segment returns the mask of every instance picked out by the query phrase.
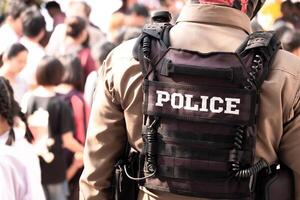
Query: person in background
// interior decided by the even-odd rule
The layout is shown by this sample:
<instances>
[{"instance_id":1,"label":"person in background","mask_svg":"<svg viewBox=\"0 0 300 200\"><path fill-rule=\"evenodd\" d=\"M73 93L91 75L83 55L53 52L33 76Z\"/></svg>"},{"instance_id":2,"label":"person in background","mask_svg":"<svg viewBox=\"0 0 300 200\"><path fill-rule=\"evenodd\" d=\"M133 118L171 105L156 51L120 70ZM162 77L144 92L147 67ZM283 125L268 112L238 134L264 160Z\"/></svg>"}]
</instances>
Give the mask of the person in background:
<instances>
[{"instance_id":1,"label":"person in background","mask_svg":"<svg viewBox=\"0 0 300 200\"><path fill-rule=\"evenodd\" d=\"M121 12L116 12L112 14L109 20L109 26L107 36L107 40L113 43L121 43L118 40L123 27L125 22L125 14ZM97 50L94 51L97 52Z\"/></svg>"},{"instance_id":2,"label":"person in background","mask_svg":"<svg viewBox=\"0 0 300 200\"><path fill-rule=\"evenodd\" d=\"M295 30L289 30L291 31L286 31L283 35L281 40L282 42L283 48L288 51L299 57L300 57L300 32Z\"/></svg>"},{"instance_id":3,"label":"person in background","mask_svg":"<svg viewBox=\"0 0 300 200\"><path fill-rule=\"evenodd\" d=\"M88 34L87 46L93 49L94 45L99 42L102 41L106 40L106 37L104 33L98 28L89 21L89 16L91 11L91 7L83 0L70 0L66 11L66 15L69 17L73 17L77 16L82 18L86 21ZM66 24L59 24L54 30L52 34L48 44L46 48L48 53L51 55L53 55L64 41L67 30L67 28Z\"/></svg>"},{"instance_id":4,"label":"person in background","mask_svg":"<svg viewBox=\"0 0 300 200\"><path fill-rule=\"evenodd\" d=\"M171 0L159 0L161 6L160 10L168 10L171 14L172 18L172 22L176 22L176 20L178 17L179 13L183 6L184 5L184 1L180 0L175 0L177 1Z\"/></svg>"},{"instance_id":5,"label":"person in background","mask_svg":"<svg viewBox=\"0 0 300 200\"><path fill-rule=\"evenodd\" d=\"M72 111L72 116L74 124L74 138L82 145L84 145L87 128L88 121L89 117L90 107L86 102L82 93L83 87L83 80L84 76L80 61L77 57L72 56L68 55L70 56L65 56L60 59L64 67L64 75L62 79L62 83L56 89L57 93L61 94L62 99L67 102L70 107ZM79 179L82 172L83 162L79 163L75 157L76 155L69 151L66 152L67 166L68 167L67 174L67 179L69 183L70 193L69 199L74 200L79 199Z\"/></svg>"},{"instance_id":6,"label":"person in background","mask_svg":"<svg viewBox=\"0 0 300 200\"><path fill-rule=\"evenodd\" d=\"M6 50L3 55L3 64L0 69L0 75L6 77L9 81L14 91L14 96L16 100L16 101L20 103L23 96L27 91L26 82L19 75L19 74L25 66L27 61L28 51L25 46L19 43L15 43Z\"/></svg>"},{"instance_id":7,"label":"person in background","mask_svg":"<svg viewBox=\"0 0 300 200\"><path fill-rule=\"evenodd\" d=\"M35 7L31 7L26 10L23 15L23 22L22 20L24 36L21 38L20 43L24 45L28 50L28 57L26 67L21 71L20 75L26 82L29 89L32 89L36 87L36 81L35 74L38 64L45 55L44 49L39 43L44 36L46 23L44 18L42 14Z\"/></svg>"},{"instance_id":8,"label":"person in background","mask_svg":"<svg viewBox=\"0 0 300 200\"><path fill-rule=\"evenodd\" d=\"M293 16L295 13L295 11L293 3L291 0L286 0L282 2L280 6L280 9L282 16L275 21L275 23L278 21L292 22L293 20Z\"/></svg>"},{"instance_id":9,"label":"person in background","mask_svg":"<svg viewBox=\"0 0 300 200\"><path fill-rule=\"evenodd\" d=\"M40 143L44 144L44 149L40 153L40 160L42 175L42 182L47 200L66 200L69 193L66 178L66 161L63 152L63 147L78 154L82 154L83 146L73 138L73 124L72 113L68 105L56 94L55 89L56 86L61 83L64 71L64 67L59 60L53 57L45 57L39 64L36 71L36 78L38 86L35 90L31 91L25 99L24 97L23 109L29 117L29 125L33 133L35 139L35 143L40 144Z\"/></svg>"},{"instance_id":10,"label":"person in background","mask_svg":"<svg viewBox=\"0 0 300 200\"><path fill-rule=\"evenodd\" d=\"M294 4L294 10L295 8L294 15L294 23L293 23L296 29L300 29L300 3L299 1L295 1Z\"/></svg>"},{"instance_id":11,"label":"person in background","mask_svg":"<svg viewBox=\"0 0 300 200\"><path fill-rule=\"evenodd\" d=\"M286 0L281 3L281 8L280 8L282 15L280 18L276 19L273 26L276 27L281 25L279 24L288 23L292 24L295 28L299 28L300 21L299 8L300 7L296 5L300 5L299 3L292 3L294 2L290 0ZM277 25L278 24L280 25Z\"/></svg>"},{"instance_id":12,"label":"person in background","mask_svg":"<svg viewBox=\"0 0 300 200\"><path fill-rule=\"evenodd\" d=\"M59 24L60 24L64 23L65 17L66 17L64 12L62 12L62 11L59 4L55 1L50 1L45 4L45 7L47 11L53 20L53 29Z\"/></svg>"},{"instance_id":13,"label":"person in background","mask_svg":"<svg viewBox=\"0 0 300 200\"><path fill-rule=\"evenodd\" d=\"M147 7L145 5L141 4L135 4L130 8L129 9L128 13L126 16L125 25L129 27L135 27L142 28L146 23L149 17L149 11Z\"/></svg>"},{"instance_id":14,"label":"person in background","mask_svg":"<svg viewBox=\"0 0 300 200\"><path fill-rule=\"evenodd\" d=\"M7 14L4 24L0 27L0 55L10 46L14 43L18 42L23 33L22 20L22 13L26 10L26 6L22 1L12 0L10 0L8 5Z\"/></svg>"},{"instance_id":15,"label":"person in background","mask_svg":"<svg viewBox=\"0 0 300 200\"><path fill-rule=\"evenodd\" d=\"M295 29L294 25L290 22L282 21L277 21L277 22L273 24L272 29L272 30L276 32L276 36L281 40L283 36L284 36L286 32L290 32L295 30Z\"/></svg>"},{"instance_id":16,"label":"person in background","mask_svg":"<svg viewBox=\"0 0 300 200\"><path fill-rule=\"evenodd\" d=\"M12 88L8 80L0 75L0 146L7 145L11 147L15 151L14 155L15 154L24 167L24 174L18 174L19 177L15 177L22 181L26 181L26 185L27 189L26 194L17 199L43 200L45 198L41 182L41 171L39 161L32 144L33 140L33 137L28 127L26 117L21 111L19 104L15 101L14 97L14 93ZM14 194L10 190L4 192L8 197ZM16 170L20 167L18 166L14 166ZM8 173L4 176L10 176ZM19 185L15 185L14 187L19 187ZM25 180L21 180L23 176ZM12 173L11 176L14 177ZM0 194L0 196L4 194Z\"/></svg>"},{"instance_id":17,"label":"person in background","mask_svg":"<svg viewBox=\"0 0 300 200\"><path fill-rule=\"evenodd\" d=\"M22 162L22 158L19 157L18 154L13 148L6 145L0 145L0 200L17 200L21 199L28 200L32 199L30 194L34 192L28 189L28 185L30 185L30 180L28 171L26 169L25 163Z\"/></svg>"},{"instance_id":18,"label":"person in background","mask_svg":"<svg viewBox=\"0 0 300 200\"><path fill-rule=\"evenodd\" d=\"M96 69L96 65L93 58L92 57L91 50L86 43L88 36L87 26L86 22L83 18L76 16L72 17L70 17L66 18L65 23L67 29L64 41L62 42L56 52L54 52L51 55L59 57L60 56L70 55L77 56L79 59L84 72L84 81L90 72L91 72Z\"/></svg>"},{"instance_id":19,"label":"person in background","mask_svg":"<svg viewBox=\"0 0 300 200\"><path fill-rule=\"evenodd\" d=\"M120 30L119 35L115 37L114 43L119 44L124 41L134 38L140 35L142 31L142 27L146 24L149 18L149 11L147 7L145 5L135 3L129 10L127 14L125 14L124 24L122 28Z\"/></svg>"},{"instance_id":20,"label":"person in background","mask_svg":"<svg viewBox=\"0 0 300 200\"><path fill-rule=\"evenodd\" d=\"M93 101L94 89L95 91L98 75L97 71L95 70L88 75L84 88L84 97L87 103L91 106ZM113 43L109 42L104 42L99 45L97 53L98 61L97 66L99 66L100 68L104 61L107 56L111 51L111 50L115 48L117 46Z\"/></svg>"}]
</instances>

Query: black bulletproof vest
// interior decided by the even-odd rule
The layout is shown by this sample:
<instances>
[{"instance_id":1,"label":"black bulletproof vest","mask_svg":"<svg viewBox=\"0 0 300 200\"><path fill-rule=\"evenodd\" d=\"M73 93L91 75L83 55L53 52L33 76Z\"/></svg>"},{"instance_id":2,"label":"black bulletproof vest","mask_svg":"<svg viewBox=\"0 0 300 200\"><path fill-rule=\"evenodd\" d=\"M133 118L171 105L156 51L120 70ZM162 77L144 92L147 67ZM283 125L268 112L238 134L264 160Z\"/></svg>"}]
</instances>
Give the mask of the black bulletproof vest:
<instances>
[{"instance_id":1,"label":"black bulletproof vest","mask_svg":"<svg viewBox=\"0 0 300 200\"><path fill-rule=\"evenodd\" d=\"M236 52L201 53L182 49L176 49L169 46L168 35L171 25L164 23L154 23L145 27L142 34L139 38L134 51L135 57L140 61L144 78L143 89L144 94L143 105L144 122L142 135L144 143L144 147L140 160L140 184L151 189L166 191L178 194L197 197L223 199L253 199L254 191L255 176L259 171L268 166L267 162L262 159L255 163L255 145L257 133L257 121L259 106L259 90L262 83L267 78L272 59L280 45L276 39L273 32L258 32L251 34Z\"/></svg>"}]
</instances>

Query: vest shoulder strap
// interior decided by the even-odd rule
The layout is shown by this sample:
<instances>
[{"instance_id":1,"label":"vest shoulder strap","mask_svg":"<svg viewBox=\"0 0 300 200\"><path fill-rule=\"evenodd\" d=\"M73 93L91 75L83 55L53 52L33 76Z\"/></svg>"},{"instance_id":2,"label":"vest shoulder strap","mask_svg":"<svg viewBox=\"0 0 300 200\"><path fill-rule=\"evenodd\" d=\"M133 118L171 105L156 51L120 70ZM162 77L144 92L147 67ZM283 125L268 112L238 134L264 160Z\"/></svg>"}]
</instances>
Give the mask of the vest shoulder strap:
<instances>
[{"instance_id":1,"label":"vest shoulder strap","mask_svg":"<svg viewBox=\"0 0 300 200\"><path fill-rule=\"evenodd\" d=\"M149 71L147 63L154 63L156 59L151 59L151 62L150 59L151 55L153 52L152 51L155 45L151 45L155 42L159 44L159 49L155 49L155 54L157 54L156 50L157 51L163 52L165 51L169 48L170 44L169 36L169 32L173 25L169 23L154 23L150 24L146 24L143 29L142 34L138 37L135 45L133 49L133 56L136 60L140 61L144 78Z\"/></svg>"},{"instance_id":2,"label":"vest shoulder strap","mask_svg":"<svg viewBox=\"0 0 300 200\"><path fill-rule=\"evenodd\" d=\"M257 87L259 87L267 77L269 73L271 65L272 65L273 59L277 51L281 48L281 44L279 40L278 40L274 31L258 31L250 34L243 44L240 46L236 52L240 57L242 61L246 60L247 56L253 55L253 64L245 66L249 68L247 70L249 73L250 79L255 82Z\"/></svg>"}]
</instances>

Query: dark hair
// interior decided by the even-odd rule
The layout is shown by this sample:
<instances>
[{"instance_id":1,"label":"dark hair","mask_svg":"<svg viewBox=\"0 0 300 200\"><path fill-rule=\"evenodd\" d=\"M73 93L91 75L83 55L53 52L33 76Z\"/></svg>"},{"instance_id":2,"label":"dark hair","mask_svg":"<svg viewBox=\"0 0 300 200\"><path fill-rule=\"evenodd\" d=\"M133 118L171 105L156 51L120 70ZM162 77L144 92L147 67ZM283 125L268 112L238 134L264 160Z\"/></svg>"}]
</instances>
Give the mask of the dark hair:
<instances>
[{"instance_id":1,"label":"dark hair","mask_svg":"<svg viewBox=\"0 0 300 200\"><path fill-rule=\"evenodd\" d=\"M15 19L19 18L26 9L26 4L21 1L17 0L10 0L8 4L7 11L6 15L13 17L11 18Z\"/></svg>"},{"instance_id":2,"label":"dark hair","mask_svg":"<svg viewBox=\"0 0 300 200\"><path fill-rule=\"evenodd\" d=\"M0 75L0 114L7 122L10 127L9 136L7 141L6 142L7 145L12 145L15 140L15 134L13 129L14 123L14 119L17 115L24 122L26 126L26 130L25 137L30 143L33 141L33 136L31 132L28 127L27 120L24 113L22 113L19 104L15 101L14 97L14 93L12 88L8 80Z\"/></svg>"},{"instance_id":3,"label":"dark hair","mask_svg":"<svg viewBox=\"0 0 300 200\"><path fill-rule=\"evenodd\" d=\"M28 51L26 47L20 43L15 43L12 45L7 49L5 51L3 54L3 57L7 59L10 59L17 56L20 52L27 51Z\"/></svg>"},{"instance_id":4,"label":"dark hair","mask_svg":"<svg viewBox=\"0 0 300 200\"><path fill-rule=\"evenodd\" d=\"M296 49L300 47L300 32L298 31L286 31L283 35L281 40L283 45L283 48L288 51L291 52Z\"/></svg>"},{"instance_id":5,"label":"dark hair","mask_svg":"<svg viewBox=\"0 0 300 200\"><path fill-rule=\"evenodd\" d=\"M99 50L97 58L98 56L98 60L100 64L103 63L103 62L106 58L107 56L111 51L113 49L117 46L116 45L110 42L105 42L101 44L100 43Z\"/></svg>"},{"instance_id":6,"label":"dark hair","mask_svg":"<svg viewBox=\"0 0 300 200\"><path fill-rule=\"evenodd\" d=\"M67 35L74 38L78 37L82 32L82 31L86 29L87 24L85 20L83 18L76 16L72 16L74 17L67 18L65 24L66 22L67 28L66 35Z\"/></svg>"},{"instance_id":7,"label":"dark hair","mask_svg":"<svg viewBox=\"0 0 300 200\"><path fill-rule=\"evenodd\" d=\"M133 5L129 10L129 14L130 14L134 13L138 15L138 16L149 17L149 11L147 7L145 5L136 3L136 4Z\"/></svg>"},{"instance_id":8,"label":"dark hair","mask_svg":"<svg viewBox=\"0 0 300 200\"><path fill-rule=\"evenodd\" d=\"M42 60L39 64L36 71L36 79L38 84L44 86L54 86L60 84L64 73L64 68L62 64L58 59L54 57L47 56L42 59Z\"/></svg>"},{"instance_id":9,"label":"dark hair","mask_svg":"<svg viewBox=\"0 0 300 200\"><path fill-rule=\"evenodd\" d=\"M62 79L62 83L70 84L71 85L76 89L80 91L83 91L84 83L84 72L80 61L76 56L72 55L67 55L60 58L60 59L63 64L64 68L64 74Z\"/></svg>"},{"instance_id":10,"label":"dark hair","mask_svg":"<svg viewBox=\"0 0 300 200\"><path fill-rule=\"evenodd\" d=\"M287 0L283 2L282 2L280 6L281 8L281 12L283 8L284 10L284 7L289 7L289 8L293 7L293 2L292 4L291 0Z\"/></svg>"},{"instance_id":11,"label":"dark hair","mask_svg":"<svg viewBox=\"0 0 300 200\"><path fill-rule=\"evenodd\" d=\"M297 13L299 11L300 7L300 2L296 2L292 5L295 6L293 7L297 9Z\"/></svg>"},{"instance_id":12,"label":"dark hair","mask_svg":"<svg viewBox=\"0 0 300 200\"><path fill-rule=\"evenodd\" d=\"M56 9L60 10L61 9L59 4L55 1L50 1L45 4L45 8L48 10L49 9Z\"/></svg>"},{"instance_id":13,"label":"dark hair","mask_svg":"<svg viewBox=\"0 0 300 200\"><path fill-rule=\"evenodd\" d=\"M46 23L44 18L43 16L38 10L34 8L30 8L24 12L23 19L23 29L24 35L25 35L29 37L34 37L38 35L42 30L45 30Z\"/></svg>"},{"instance_id":14,"label":"dark hair","mask_svg":"<svg viewBox=\"0 0 300 200\"><path fill-rule=\"evenodd\" d=\"M167 6L167 4L166 0L159 0L160 5L163 6ZM197 1L198 1L199 0L197 0Z\"/></svg>"}]
</instances>

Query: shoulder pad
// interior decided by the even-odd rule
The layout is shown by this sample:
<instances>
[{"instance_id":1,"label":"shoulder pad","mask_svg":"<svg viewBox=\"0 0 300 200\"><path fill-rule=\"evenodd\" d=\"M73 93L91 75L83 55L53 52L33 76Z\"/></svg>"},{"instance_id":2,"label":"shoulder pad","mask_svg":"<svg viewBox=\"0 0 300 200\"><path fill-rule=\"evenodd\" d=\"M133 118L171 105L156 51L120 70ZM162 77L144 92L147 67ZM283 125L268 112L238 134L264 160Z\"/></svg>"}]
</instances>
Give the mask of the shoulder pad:
<instances>
[{"instance_id":1,"label":"shoulder pad","mask_svg":"<svg viewBox=\"0 0 300 200\"><path fill-rule=\"evenodd\" d=\"M160 41L162 45L164 45L166 48L169 47L170 43L169 38L169 32L172 27L172 25L168 23L153 23L151 24L147 24L143 27L142 34L139 36L133 49L133 56L136 60L140 60L138 58L138 53L141 43L145 37L149 37L149 36L156 39Z\"/></svg>"},{"instance_id":2,"label":"shoulder pad","mask_svg":"<svg viewBox=\"0 0 300 200\"><path fill-rule=\"evenodd\" d=\"M274 31L257 31L259 32L255 32L250 35L248 41L246 45L245 50L254 49L252 48L269 47L271 44L271 47L274 47L274 49L279 45L279 41L277 40L276 35Z\"/></svg>"},{"instance_id":3,"label":"shoulder pad","mask_svg":"<svg viewBox=\"0 0 300 200\"><path fill-rule=\"evenodd\" d=\"M162 38L162 35L165 27L165 23L154 23L150 24L146 24L143 29L142 32L155 38L160 39Z\"/></svg>"},{"instance_id":4,"label":"shoulder pad","mask_svg":"<svg viewBox=\"0 0 300 200\"><path fill-rule=\"evenodd\" d=\"M255 32L248 36L248 37L239 48L237 52L241 59L246 63L247 63L247 56L249 53L256 57L256 59L261 58L255 62L253 57L253 62L257 63L261 62L262 66L262 68L261 73L257 74L256 80L257 84L256 84L259 88L268 75L270 70L268 69L272 66L273 59L276 53L281 47L280 39L279 41L274 31L259 31L259 32ZM247 66L249 67L249 71L253 71L253 70L252 66Z\"/></svg>"}]
</instances>

